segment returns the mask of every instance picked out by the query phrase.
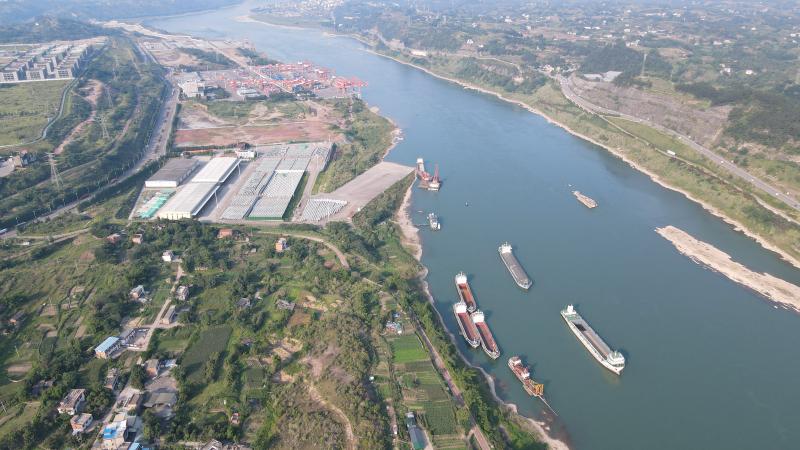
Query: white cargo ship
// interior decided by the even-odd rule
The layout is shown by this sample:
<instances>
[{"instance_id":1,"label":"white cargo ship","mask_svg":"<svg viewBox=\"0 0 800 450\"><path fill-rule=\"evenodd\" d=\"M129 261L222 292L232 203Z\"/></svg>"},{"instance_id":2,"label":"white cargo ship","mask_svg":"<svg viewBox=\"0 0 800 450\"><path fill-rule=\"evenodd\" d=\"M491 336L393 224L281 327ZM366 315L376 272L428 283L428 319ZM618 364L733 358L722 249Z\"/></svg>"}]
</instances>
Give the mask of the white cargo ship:
<instances>
[{"instance_id":1,"label":"white cargo ship","mask_svg":"<svg viewBox=\"0 0 800 450\"><path fill-rule=\"evenodd\" d=\"M602 339L589 325L575 309L573 305L568 305L566 309L562 310L561 314L570 329L584 346L597 361L606 368L619 376L625 367L625 357L618 351L612 351L608 345Z\"/></svg>"}]
</instances>

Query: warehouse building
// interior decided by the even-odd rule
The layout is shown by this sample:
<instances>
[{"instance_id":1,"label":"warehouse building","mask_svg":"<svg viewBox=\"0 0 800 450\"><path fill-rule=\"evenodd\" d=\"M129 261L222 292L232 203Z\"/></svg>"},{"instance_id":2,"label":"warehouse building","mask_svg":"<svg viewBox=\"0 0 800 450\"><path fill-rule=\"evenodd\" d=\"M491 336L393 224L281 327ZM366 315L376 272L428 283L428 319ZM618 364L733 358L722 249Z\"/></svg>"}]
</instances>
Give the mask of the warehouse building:
<instances>
[{"instance_id":1,"label":"warehouse building","mask_svg":"<svg viewBox=\"0 0 800 450\"><path fill-rule=\"evenodd\" d=\"M225 182L235 169L239 167L240 160L235 157L218 157L210 160L192 179L191 183L221 183Z\"/></svg>"},{"instance_id":2,"label":"warehouse building","mask_svg":"<svg viewBox=\"0 0 800 450\"><path fill-rule=\"evenodd\" d=\"M175 188L188 178L197 168L200 163L197 159L190 159L178 158L169 160L166 164L145 182L145 187L150 188Z\"/></svg>"},{"instance_id":3,"label":"warehouse building","mask_svg":"<svg viewBox=\"0 0 800 450\"><path fill-rule=\"evenodd\" d=\"M158 218L173 220L177 220L195 217L216 193L219 187L218 183L199 182L191 181L174 195L161 209L157 214Z\"/></svg>"}]
</instances>

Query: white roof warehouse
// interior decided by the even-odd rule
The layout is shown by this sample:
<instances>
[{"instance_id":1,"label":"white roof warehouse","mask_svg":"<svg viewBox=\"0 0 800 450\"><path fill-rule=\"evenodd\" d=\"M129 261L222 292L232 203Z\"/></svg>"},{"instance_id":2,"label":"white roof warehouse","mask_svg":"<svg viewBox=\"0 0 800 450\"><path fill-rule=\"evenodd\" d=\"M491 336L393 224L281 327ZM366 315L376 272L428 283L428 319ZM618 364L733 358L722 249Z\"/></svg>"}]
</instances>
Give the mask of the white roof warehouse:
<instances>
[{"instance_id":1,"label":"white roof warehouse","mask_svg":"<svg viewBox=\"0 0 800 450\"><path fill-rule=\"evenodd\" d=\"M173 220L196 217L218 189L220 185L225 182L234 170L238 167L240 160L234 157L220 157L212 159L193 177L191 181L180 189L157 213L158 218Z\"/></svg>"}]
</instances>

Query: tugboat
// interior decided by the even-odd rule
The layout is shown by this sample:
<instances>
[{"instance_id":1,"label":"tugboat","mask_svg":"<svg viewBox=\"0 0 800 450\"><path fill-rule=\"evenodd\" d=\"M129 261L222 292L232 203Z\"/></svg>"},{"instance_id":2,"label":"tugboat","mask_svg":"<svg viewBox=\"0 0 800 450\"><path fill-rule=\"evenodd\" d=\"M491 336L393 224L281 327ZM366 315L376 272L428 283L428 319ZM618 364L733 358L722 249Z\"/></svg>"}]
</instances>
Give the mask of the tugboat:
<instances>
[{"instance_id":1,"label":"tugboat","mask_svg":"<svg viewBox=\"0 0 800 450\"><path fill-rule=\"evenodd\" d=\"M436 214L431 212L427 216L431 230L436 231L441 229L441 225Z\"/></svg>"}]
</instances>

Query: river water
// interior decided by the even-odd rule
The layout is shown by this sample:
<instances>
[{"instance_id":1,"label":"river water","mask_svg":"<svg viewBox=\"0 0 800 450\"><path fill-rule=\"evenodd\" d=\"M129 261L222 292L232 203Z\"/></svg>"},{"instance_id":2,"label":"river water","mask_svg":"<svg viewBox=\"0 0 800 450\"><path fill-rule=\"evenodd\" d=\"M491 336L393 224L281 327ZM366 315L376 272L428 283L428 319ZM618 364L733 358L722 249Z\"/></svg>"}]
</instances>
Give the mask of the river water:
<instances>
[{"instance_id":1,"label":"river water","mask_svg":"<svg viewBox=\"0 0 800 450\"><path fill-rule=\"evenodd\" d=\"M506 366L507 357L517 353L533 366L535 378L545 383L546 395L559 416L555 428L576 449L785 449L800 446L800 360L796 346L800 339L800 315L776 308L751 291L690 261L653 230L671 224L721 249L746 266L800 284L799 272L678 193L664 189L604 150L571 135L538 116L487 95L476 93L368 52L356 41L311 30L293 29L234 21L248 11L246 5L212 12L154 20L148 23L164 30L216 39L247 39L271 58L287 61L309 60L327 66L344 76L356 76L368 82L362 97L403 128L405 137L387 159L411 165L419 155L441 167L444 188L438 193L415 190L412 206L414 222L425 222L423 211L437 211L444 227L440 232L421 231L430 288L449 330L458 333L451 306L457 297L452 277L465 270L504 354L495 362L457 342L471 363L482 366L497 382L500 397L519 405L521 413L541 419L542 404L527 397ZM615 377L595 362L564 325L558 312L571 302L613 348L621 349L628 361L623 376ZM507 240L536 283L528 293L517 288L498 257L497 246ZM570 193L575 187L597 200L600 207L588 211Z\"/></svg>"}]
</instances>

